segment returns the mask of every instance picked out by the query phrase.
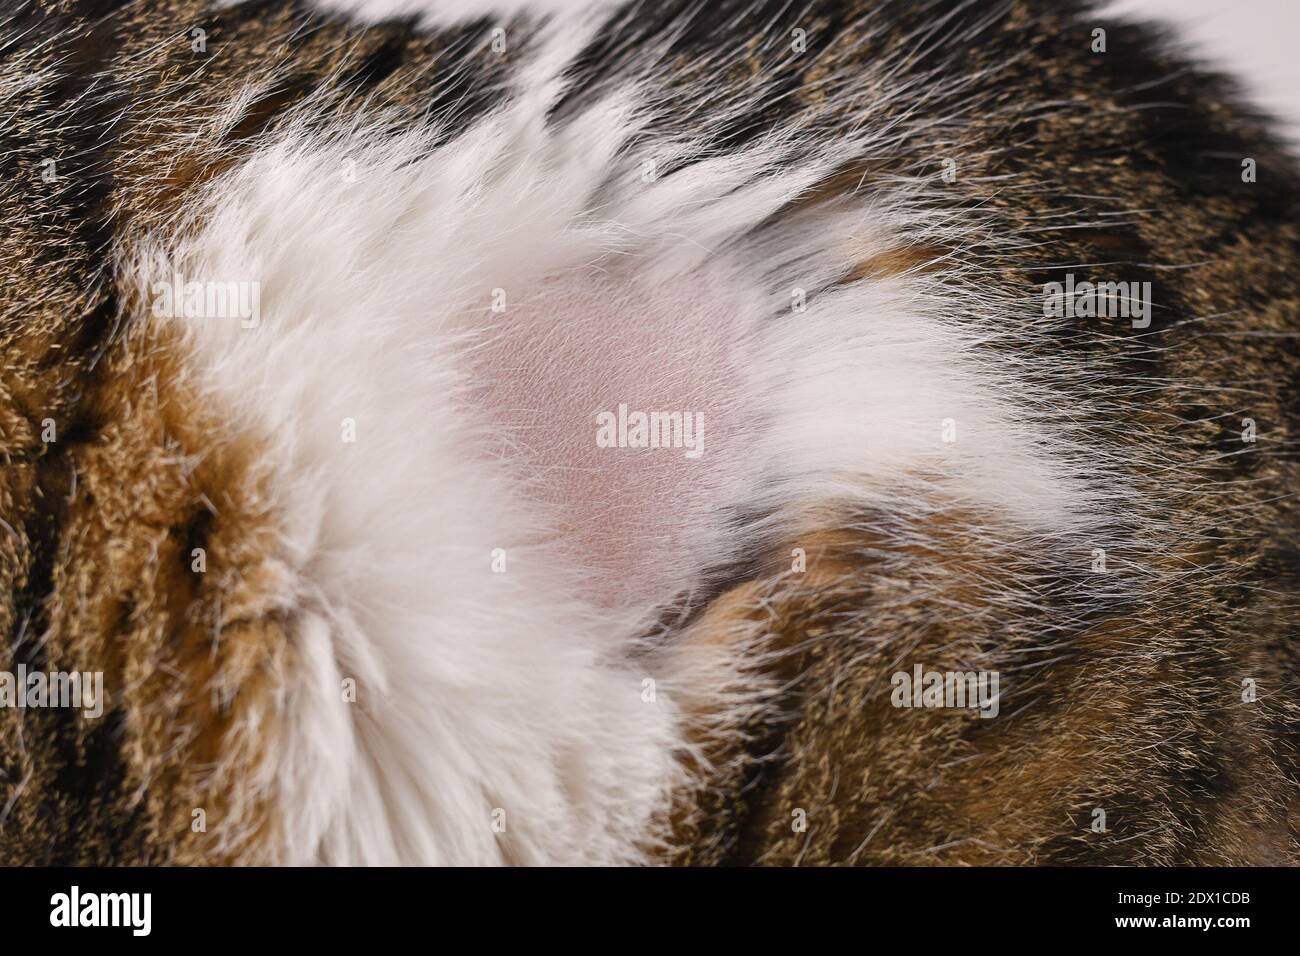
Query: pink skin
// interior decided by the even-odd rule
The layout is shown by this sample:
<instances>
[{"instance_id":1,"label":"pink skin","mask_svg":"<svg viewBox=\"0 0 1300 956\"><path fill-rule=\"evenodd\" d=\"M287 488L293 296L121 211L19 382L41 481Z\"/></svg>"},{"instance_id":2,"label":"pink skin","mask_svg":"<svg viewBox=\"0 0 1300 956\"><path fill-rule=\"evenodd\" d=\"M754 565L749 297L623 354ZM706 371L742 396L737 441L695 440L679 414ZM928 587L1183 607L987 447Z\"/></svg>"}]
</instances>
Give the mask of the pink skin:
<instances>
[{"instance_id":1,"label":"pink skin","mask_svg":"<svg viewBox=\"0 0 1300 956\"><path fill-rule=\"evenodd\" d=\"M590 270L550 282L493 315L493 334L475 353L474 370L485 406L507 437L499 449L532 482L531 493L551 511L553 532L565 556L587 568L594 599L608 608L669 596L695 572L687 553L705 525L731 497L729 492L740 471L740 432L747 414L738 401L746 340L739 301L716 282L695 278L648 290ZM703 421L702 454L688 459L686 448L598 447L597 413L617 411L622 402L632 411L690 412Z\"/></svg>"}]
</instances>

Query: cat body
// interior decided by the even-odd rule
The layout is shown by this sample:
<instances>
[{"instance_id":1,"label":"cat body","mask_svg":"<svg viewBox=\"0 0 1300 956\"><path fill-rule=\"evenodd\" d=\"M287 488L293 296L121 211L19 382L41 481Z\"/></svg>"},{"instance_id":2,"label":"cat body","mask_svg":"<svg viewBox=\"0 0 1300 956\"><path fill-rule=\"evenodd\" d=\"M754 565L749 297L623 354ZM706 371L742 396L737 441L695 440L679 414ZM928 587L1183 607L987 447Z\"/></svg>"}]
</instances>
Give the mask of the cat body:
<instances>
[{"instance_id":1,"label":"cat body","mask_svg":"<svg viewBox=\"0 0 1300 956\"><path fill-rule=\"evenodd\" d=\"M0 859L7 863L1291 864L1297 857L1297 434L1300 393L1297 167L1226 80L1191 67L1154 28L1105 18L1086 2L609 3L564 13L523 6L476 19L400 4L365 21L352 3L8 2L0 28L0 355L0 670L102 675L102 707L0 706Z\"/></svg>"}]
</instances>

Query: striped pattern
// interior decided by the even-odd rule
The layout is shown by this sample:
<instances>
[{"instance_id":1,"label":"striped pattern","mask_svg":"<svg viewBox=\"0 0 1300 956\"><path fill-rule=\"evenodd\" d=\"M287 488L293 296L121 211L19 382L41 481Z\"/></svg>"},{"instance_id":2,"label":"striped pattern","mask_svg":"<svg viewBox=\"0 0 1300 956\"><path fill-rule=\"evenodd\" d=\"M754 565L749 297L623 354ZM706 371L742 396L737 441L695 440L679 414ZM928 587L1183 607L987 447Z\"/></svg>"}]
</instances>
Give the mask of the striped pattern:
<instances>
[{"instance_id":1,"label":"striped pattern","mask_svg":"<svg viewBox=\"0 0 1300 956\"><path fill-rule=\"evenodd\" d=\"M1105 23L1075 0L813 2L725 3L644 3L613 21L579 60L565 113L637 68L637 51L662 46L660 127L688 122L724 152L807 109L863 64L889 64L873 123L898 132L889 157L865 156L808 203L908 176L935 176L945 156L959 160L950 205L984 216L989 243L915 250L863 263L863 274L960 265L1000 292L1030 299L1069 270L1096 280L1153 282L1154 323L1140 332L1095 319L1050 337L1011 326L989 351L1060 355L1088 369L1087 433L1139 493L1117 505L1106 541L1042 542L1011 534L991 517L936 503L930 515L849 514L720 573L716 589L686 609L665 594L665 621L685 645L745 647L753 684L771 692L739 745L717 737L706 787L680 795L675 863L1265 863L1300 859L1300 705L1296 705L1300 392L1300 179L1261 121L1239 106L1229 82L1186 69L1149 30ZM83 723L74 710L0 711L0 863L255 863L273 819L250 785L264 755L241 727L272 708L286 641L284 623L262 601L270 518L234 492L258 450L223 440L223 425L179 383L166 343L134 329L143 307L120 292L113 244L170 221L196 187L227 168L309 97L344 119L365 105L407 125L435 116L461 124L493 105L514 59L488 50L485 22L431 33L397 21L362 29L294 2L254 2L219 11L192 2L18 3L0 27L0 560L0 668L105 670L110 707L99 723ZM938 670L996 669L1004 675L998 720L889 707L889 676L916 663ZM756 105L742 124L683 112L679 95L706 78ZM247 572L198 582L187 568L196 546ZM820 56L780 56L797 26ZM921 109L889 92L906 84L934 90ZM788 572L793 547L808 550L809 574ZM1089 52L1093 26L1108 27L1108 52ZM1112 570L1098 578L1089 556L1104 546ZM1240 442L1242 418L1257 422L1259 442ZM1258 182L1241 181L1242 158L1257 160ZM1258 681L1259 701L1242 702L1243 679ZM509 34L526 51L530 26L521 21ZM1106 809L1108 832L1089 829L1096 807ZM207 833L191 828L194 807L208 811ZM191 49L194 27L206 31L206 53ZM40 439L48 418L58 441Z\"/></svg>"}]
</instances>

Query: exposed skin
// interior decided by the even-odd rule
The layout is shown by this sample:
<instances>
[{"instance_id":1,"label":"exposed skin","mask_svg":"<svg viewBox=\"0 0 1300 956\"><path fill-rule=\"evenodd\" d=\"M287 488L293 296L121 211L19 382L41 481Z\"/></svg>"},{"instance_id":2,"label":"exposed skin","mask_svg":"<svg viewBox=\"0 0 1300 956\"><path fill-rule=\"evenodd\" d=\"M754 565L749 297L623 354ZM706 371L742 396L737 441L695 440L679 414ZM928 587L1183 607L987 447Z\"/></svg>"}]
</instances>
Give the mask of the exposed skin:
<instances>
[{"instance_id":1,"label":"exposed skin","mask_svg":"<svg viewBox=\"0 0 1300 956\"><path fill-rule=\"evenodd\" d=\"M1077 554L1044 553L990 518L935 501L927 518L842 513L730 570L674 640L748 649L755 681L781 687L743 745L726 735L708 744L718 770L676 808L674 862L805 864L1295 863L1300 856L1300 707L1297 701L1297 458L1290 448L1300 424L1300 183L1295 166L1224 81L1189 70L1145 30L1098 21L1080 3L1033 0L994 5L863 0L735 16L737 4L715 3L675 39L657 80L666 96L700 78L764 93L747 122L716 130L718 148L729 148L825 96L825 76L856 76L913 48L881 89L912 80L934 87L925 114L957 120L908 128L890 155L866 157L803 200L813 204L958 159L950 202L988 217L991 234L1024 240L898 252L864 261L854 278L935 267L959 251L996 287L1030 297L1074 263L1093 280L1152 281L1156 311L1144 333L1093 318L1050 346L1087 361L1108 412L1088 422L1091 437L1124 461L1157 523L1133 530L1158 559L1139 570L1112 554L1113 572L1147 579L1099 601L1085 541ZM144 309L115 274L114 243L170 221L200 185L240 158L309 94L340 116L369 103L415 123L431 108L462 124L493 104L512 61L485 49L482 24L422 35L406 22L360 30L295 3L265 2L217 12L186 0L5 4L0 31L0 91L13 88L0 122L0 669L103 669L110 698L98 723L61 710L0 710L0 863L217 863L262 861L276 822L251 781L265 756L247 722L274 712L276 673L294 663L286 623L266 599L274 518L243 490L257 448L232 438L177 377L170 342L143 326ZM994 669L1004 674L999 718L890 707L890 675L918 663L935 670ZM683 3L652 4L616 42L599 39L577 73L571 107L627 66L624 58L681 22ZM758 35L767 24L781 41L799 26L824 56L774 60ZM240 90L259 77L269 81L233 127L215 121ZM197 546L225 573L194 577L189 564ZM1108 26L1107 53L1091 52L1091 30ZM807 549L807 574L789 571L793 547ZM1242 442L1242 418L1254 419L1259 440ZM193 26L206 30L206 52L191 49ZM1257 161L1257 182L1242 181L1244 157ZM1256 681L1258 700L1242 701L1242 680ZM1094 809L1106 811L1107 832L1093 831ZM207 831L193 829L193 809L206 810ZM989 348L1044 348L1030 338ZM883 95L877 123L897 118ZM916 31L940 21L928 48ZM528 27L511 30L526 52Z\"/></svg>"}]
</instances>

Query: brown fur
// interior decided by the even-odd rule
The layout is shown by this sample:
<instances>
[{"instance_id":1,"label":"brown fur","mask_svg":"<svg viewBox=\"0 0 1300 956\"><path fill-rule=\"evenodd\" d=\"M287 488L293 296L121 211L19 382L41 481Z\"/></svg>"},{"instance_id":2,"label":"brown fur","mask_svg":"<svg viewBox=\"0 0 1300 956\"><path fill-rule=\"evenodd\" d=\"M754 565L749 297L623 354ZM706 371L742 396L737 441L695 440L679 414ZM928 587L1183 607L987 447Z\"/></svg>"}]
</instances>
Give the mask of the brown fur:
<instances>
[{"instance_id":1,"label":"brown fur","mask_svg":"<svg viewBox=\"0 0 1300 956\"><path fill-rule=\"evenodd\" d=\"M1137 529L1156 562L1144 569L1116 554L1116 574L1145 575L1142 600L1075 598L1092 542L1070 556L1040 554L990 518L935 501L927 520L858 514L830 521L753 561L689 627L687 641L748 648L752 684L772 696L763 714L721 736L713 714L699 715L711 776L678 807L676 860L689 863L1294 863L1300 853L1296 624L1296 522L1300 237L1295 166L1222 82L1185 71L1141 30L1111 24L1108 55L1088 51L1092 15L1065 4L1018 0L988 13L953 3L817 3L810 14L773 7L831 53L778 63L753 35L737 40L726 3L676 40L658 81L670 92L714 71L710 50L743 51L715 82L768 89L751 127L717 132L722 148L829 96L825 82L845 75L883 84L878 124L900 121L886 80L866 68L912 51L928 16L952 11L950 38L908 64L904 78L934 70L928 114L948 121L910 128L890 155L869 158L819 191L831 198L903 175L936 174L942 156L960 161L950 204L986 215L996 235L1025 237L1021 245L895 251L866 260L856 277L885 276L966 256L999 288L1032 292L1072 263L1092 263L1090 279L1155 279L1157 320L1142 337L1092 320L1054 346L1092 364L1097 389L1123 414L1089 422L1093 440L1130 459L1154 524ZM256 861L271 821L251 780L267 752L240 728L275 705L276 674L294 661L272 592L275 518L242 489L258 447L216 420L176 374L176 345L136 325L141 313L110 270L113 241L168 222L197 187L243 155L309 94L340 116L359 109L361 95L409 123L431 110L471 115L492 102L510 58L488 57L473 28L427 36L395 23L364 33L279 3L216 14L189 0L132 4L47 3L25 9L15 27L34 31L0 66L10 83L49 70L11 106L0 173L0 518L0 664L105 670L110 709L94 727L64 713L0 711L0 862L144 863ZM935 669L997 669L1004 675L1002 717L891 708L888 675L916 662ZM577 88L617 71L627 39L590 55ZM248 83L259 90L244 114L226 123L225 108ZM223 572L198 578L188 568L194 546ZM1258 445L1233 444L1244 416L1258 421ZM1258 159L1260 182L1241 183L1240 157ZM190 50L190 27L207 27L208 54ZM788 571L791 548L808 550L807 574ZM1094 807L1107 810L1108 833L1089 830ZM1241 701L1245 677L1259 681L1259 701ZM208 811L208 834L191 829L193 808ZM650 35L673 13L644 11ZM446 80L450 63L467 63L469 79ZM938 81L955 74L976 78L957 91ZM40 179L45 158L57 159L58 181ZM56 422L58 441L41 441L43 420Z\"/></svg>"}]
</instances>

